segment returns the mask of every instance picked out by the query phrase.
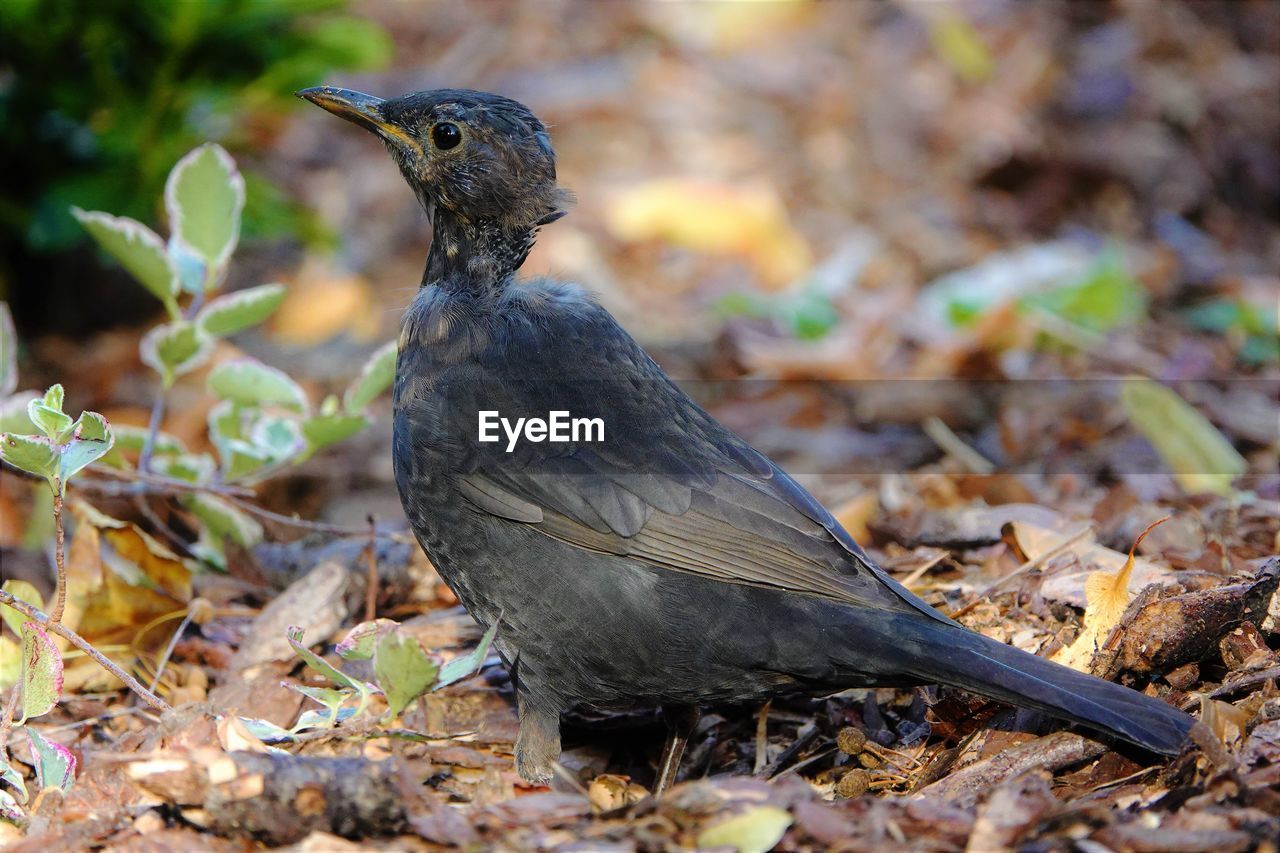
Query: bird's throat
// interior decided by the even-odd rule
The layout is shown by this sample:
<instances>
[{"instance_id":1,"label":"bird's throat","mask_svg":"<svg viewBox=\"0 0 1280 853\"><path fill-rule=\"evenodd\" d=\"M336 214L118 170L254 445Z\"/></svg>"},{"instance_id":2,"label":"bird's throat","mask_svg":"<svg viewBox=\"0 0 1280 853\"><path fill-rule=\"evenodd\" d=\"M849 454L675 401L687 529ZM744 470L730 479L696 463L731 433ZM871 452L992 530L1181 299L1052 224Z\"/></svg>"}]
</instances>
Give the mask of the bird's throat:
<instances>
[{"instance_id":1,"label":"bird's throat","mask_svg":"<svg viewBox=\"0 0 1280 853\"><path fill-rule=\"evenodd\" d=\"M482 219L470 222L443 208L437 207L431 211L433 237L422 282L423 286L438 286L446 289L470 292L480 295L499 292L507 286L533 247L537 226L522 227L506 225L493 220Z\"/></svg>"}]
</instances>

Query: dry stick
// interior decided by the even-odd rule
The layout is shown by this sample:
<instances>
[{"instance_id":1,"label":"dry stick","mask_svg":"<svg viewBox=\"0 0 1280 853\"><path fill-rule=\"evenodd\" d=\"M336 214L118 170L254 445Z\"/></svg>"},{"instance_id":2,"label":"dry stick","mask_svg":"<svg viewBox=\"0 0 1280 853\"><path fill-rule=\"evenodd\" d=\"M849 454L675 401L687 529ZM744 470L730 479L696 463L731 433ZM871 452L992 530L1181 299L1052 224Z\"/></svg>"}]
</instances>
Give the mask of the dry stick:
<instances>
[{"instance_id":1,"label":"dry stick","mask_svg":"<svg viewBox=\"0 0 1280 853\"><path fill-rule=\"evenodd\" d=\"M1060 542L1052 548L1025 562L1012 572L977 593L972 600L957 610L949 614L950 618L955 619L967 613L992 593L1011 580L1043 564L1061 553L1091 532L1091 527L1087 525L1080 530Z\"/></svg>"},{"instance_id":2,"label":"dry stick","mask_svg":"<svg viewBox=\"0 0 1280 853\"><path fill-rule=\"evenodd\" d=\"M958 461L973 474L990 475L994 473L996 466L974 449L966 444L938 416L930 416L923 424L924 431L945 453Z\"/></svg>"},{"instance_id":3,"label":"dry stick","mask_svg":"<svg viewBox=\"0 0 1280 853\"><path fill-rule=\"evenodd\" d=\"M88 642L74 631L59 623L52 621L50 617L32 605L15 597L9 592L0 589L0 603L13 608L45 628L70 642L123 682L146 703L158 711L163 712L170 710L170 706L140 683L116 664L108 659Z\"/></svg>"},{"instance_id":4,"label":"dry stick","mask_svg":"<svg viewBox=\"0 0 1280 853\"><path fill-rule=\"evenodd\" d=\"M171 637L158 661L155 674L149 686L150 690L154 692L159 684L165 668L173 653L179 640L192 621L193 613L189 608L186 614Z\"/></svg>"},{"instance_id":5,"label":"dry stick","mask_svg":"<svg viewBox=\"0 0 1280 853\"><path fill-rule=\"evenodd\" d=\"M95 466L91 469L94 473L128 482L123 485L110 484L94 479L78 479L77 483L79 488L92 490L99 493L115 495L134 494L181 494L201 492L230 496L253 497L256 492L246 487L221 484L199 484L162 475L135 470L131 471Z\"/></svg>"},{"instance_id":6,"label":"dry stick","mask_svg":"<svg viewBox=\"0 0 1280 853\"><path fill-rule=\"evenodd\" d=\"M772 699L768 699L762 706L758 718L755 743L756 749L753 771L753 775L760 776L767 766L767 725Z\"/></svg>"},{"instance_id":7,"label":"dry stick","mask_svg":"<svg viewBox=\"0 0 1280 853\"><path fill-rule=\"evenodd\" d=\"M233 497L227 497L227 501L251 514L279 523L317 532L346 537L365 536L370 535L367 529L353 528L302 519L277 513L258 506L250 502ZM413 544L414 540L409 535L387 532L379 532L375 535L381 538L406 544Z\"/></svg>"}]
</instances>

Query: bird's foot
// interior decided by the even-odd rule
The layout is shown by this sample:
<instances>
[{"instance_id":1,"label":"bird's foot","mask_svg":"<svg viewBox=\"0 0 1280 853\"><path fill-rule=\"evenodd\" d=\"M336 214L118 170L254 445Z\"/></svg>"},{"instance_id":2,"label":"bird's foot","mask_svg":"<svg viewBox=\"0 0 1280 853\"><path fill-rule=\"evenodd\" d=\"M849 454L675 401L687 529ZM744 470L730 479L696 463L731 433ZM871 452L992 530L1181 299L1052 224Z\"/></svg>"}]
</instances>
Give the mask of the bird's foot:
<instances>
[{"instance_id":1,"label":"bird's foot","mask_svg":"<svg viewBox=\"0 0 1280 853\"><path fill-rule=\"evenodd\" d=\"M560 716L558 712L529 707L528 703L522 701L520 709L520 728L515 747L516 768L521 778L530 783L542 785L549 784L554 774L555 763L559 758L561 750L560 735Z\"/></svg>"}]
</instances>

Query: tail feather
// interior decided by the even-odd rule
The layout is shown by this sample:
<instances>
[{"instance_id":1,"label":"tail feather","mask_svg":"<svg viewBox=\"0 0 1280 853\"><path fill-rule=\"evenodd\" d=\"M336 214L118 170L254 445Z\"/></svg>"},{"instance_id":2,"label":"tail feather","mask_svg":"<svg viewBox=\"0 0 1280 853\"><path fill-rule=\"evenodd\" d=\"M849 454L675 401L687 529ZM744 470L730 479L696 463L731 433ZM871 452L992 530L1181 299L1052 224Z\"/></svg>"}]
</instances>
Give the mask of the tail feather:
<instances>
[{"instance_id":1,"label":"tail feather","mask_svg":"<svg viewBox=\"0 0 1280 853\"><path fill-rule=\"evenodd\" d=\"M909 618L893 628L899 648L909 647L916 652L905 669L921 679L953 686L1022 707L1030 708L1099 730L1158 753L1170 755L1179 753L1194 722L1192 717L1162 701L1126 687L1085 674L961 628Z\"/></svg>"}]
</instances>

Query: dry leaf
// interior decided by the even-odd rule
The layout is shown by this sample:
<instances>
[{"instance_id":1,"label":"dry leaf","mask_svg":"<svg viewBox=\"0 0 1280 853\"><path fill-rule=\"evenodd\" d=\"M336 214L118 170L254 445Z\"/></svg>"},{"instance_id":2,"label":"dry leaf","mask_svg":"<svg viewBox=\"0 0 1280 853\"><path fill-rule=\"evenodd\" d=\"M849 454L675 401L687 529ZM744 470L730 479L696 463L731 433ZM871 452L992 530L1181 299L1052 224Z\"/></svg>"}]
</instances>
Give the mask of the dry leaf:
<instances>
[{"instance_id":1,"label":"dry leaf","mask_svg":"<svg viewBox=\"0 0 1280 853\"><path fill-rule=\"evenodd\" d=\"M1126 555L1098 544L1091 533L1074 540L1062 553L1069 553L1078 560L1079 567L1050 574L1041 586L1041 594L1049 600L1065 602L1077 607L1086 607L1086 580L1096 572L1118 572L1123 570L1129 561ZM1027 560L1040 559L1074 537L1083 528L1056 530L1023 521L1016 520L1011 523L1014 541ZM1135 592L1153 583L1159 583L1168 579L1170 569L1146 559L1130 555L1133 561L1129 577L1129 591Z\"/></svg>"},{"instance_id":2,"label":"dry leaf","mask_svg":"<svg viewBox=\"0 0 1280 853\"><path fill-rule=\"evenodd\" d=\"M1135 562L1134 551L1150 530L1167 519L1167 517L1153 522L1138 537L1130 551L1120 571L1114 574L1096 572L1088 576L1085 586L1086 607L1083 630L1072 644L1059 650L1051 658L1056 662L1087 673L1094 654L1120 620L1131 599L1129 586Z\"/></svg>"}]
</instances>

